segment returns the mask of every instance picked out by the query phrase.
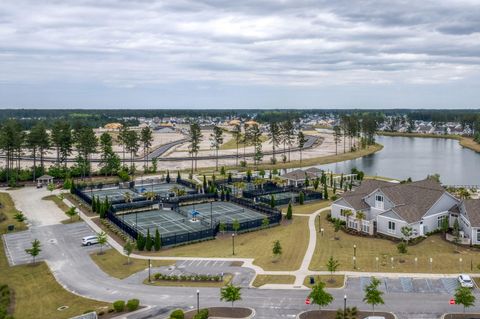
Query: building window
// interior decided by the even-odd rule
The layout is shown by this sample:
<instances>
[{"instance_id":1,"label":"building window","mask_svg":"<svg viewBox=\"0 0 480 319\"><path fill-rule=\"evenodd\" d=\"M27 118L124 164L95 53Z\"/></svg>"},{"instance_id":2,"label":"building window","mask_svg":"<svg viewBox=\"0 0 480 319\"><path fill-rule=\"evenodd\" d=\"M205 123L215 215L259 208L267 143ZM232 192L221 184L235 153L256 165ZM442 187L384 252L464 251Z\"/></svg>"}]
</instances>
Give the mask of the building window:
<instances>
[{"instance_id":1,"label":"building window","mask_svg":"<svg viewBox=\"0 0 480 319\"><path fill-rule=\"evenodd\" d=\"M366 233L369 233L369 223L367 222L363 222L362 225L362 231Z\"/></svg>"},{"instance_id":2,"label":"building window","mask_svg":"<svg viewBox=\"0 0 480 319\"><path fill-rule=\"evenodd\" d=\"M477 242L480 242L480 229L477 229Z\"/></svg>"},{"instance_id":3,"label":"building window","mask_svg":"<svg viewBox=\"0 0 480 319\"><path fill-rule=\"evenodd\" d=\"M395 233L395 222L389 221L388 224L388 232L391 233Z\"/></svg>"},{"instance_id":4,"label":"building window","mask_svg":"<svg viewBox=\"0 0 480 319\"><path fill-rule=\"evenodd\" d=\"M447 218L447 216L445 215L441 215L443 216L438 216L437 219L437 226L438 228L442 228L442 226L444 222Z\"/></svg>"},{"instance_id":5,"label":"building window","mask_svg":"<svg viewBox=\"0 0 480 319\"><path fill-rule=\"evenodd\" d=\"M383 209L384 207L384 197L381 195L376 195L375 198L375 207L378 208Z\"/></svg>"}]
</instances>

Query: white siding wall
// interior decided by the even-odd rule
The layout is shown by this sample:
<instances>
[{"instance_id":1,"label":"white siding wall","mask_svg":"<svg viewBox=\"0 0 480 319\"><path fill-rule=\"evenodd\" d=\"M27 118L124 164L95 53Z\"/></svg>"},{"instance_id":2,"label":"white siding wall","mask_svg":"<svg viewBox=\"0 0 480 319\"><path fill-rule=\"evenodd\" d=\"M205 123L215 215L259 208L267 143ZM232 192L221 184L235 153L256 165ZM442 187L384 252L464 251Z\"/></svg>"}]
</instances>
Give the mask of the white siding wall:
<instances>
[{"instance_id":1,"label":"white siding wall","mask_svg":"<svg viewBox=\"0 0 480 319\"><path fill-rule=\"evenodd\" d=\"M394 237L400 238L404 237L403 236L401 232L401 228L408 225L406 222L399 220L380 215L377 218L377 232ZM395 232L390 232L388 228L389 222L390 221L391 221L395 223Z\"/></svg>"},{"instance_id":2,"label":"white siding wall","mask_svg":"<svg viewBox=\"0 0 480 319\"><path fill-rule=\"evenodd\" d=\"M476 245L480 244L480 238L477 238L477 229L480 229L477 227L472 227L471 233L472 235L472 244L476 244Z\"/></svg>"},{"instance_id":3,"label":"white siding wall","mask_svg":"<svg viewBox=\"0 0 480 319\"><path fill-rule=\"evenodd\" d=\"M384 194L384 193L378 190L374 192L366 197L365 200L368 205L373 208L375 207L375 196L378 195L382 195L384 199L384 209L382 210L386 211L392 208L394 205Z\"/></svg>"},{"instance_id":4,"label":"white siding wall","mask_svg":"<svg viewBox=\"0 0 480 319\"><path fill-rule=\"evenodd\" d=\"M353 214L350 218L354 218L356 213L356 211L350 207L337 204L333 203L331 207L331 217L334 218L345 220L347 219L343 216L341 216L341 210L351 210Z\"/></svg>"},{"instance_id":5,"label":"white siding wall","mask_svg":"<svg viewBox=\"0 0 480 319\"><path fill-rule=\"evenodd\" d=\"M436 214L430 214L430 215L423 218L423 223L425 232L431 232L439 228L438 225L438 217L443 216L447 216L449 215L448 211L444 211Z\"/></svg>"},{"instance_id":6,"label":"white siding wall","mask_svg":"<svg viewBox=\"0 0 480 319\"><path fill-rule=\"evenodd\" d=\"M454 205L458 203L458 201L450 195L449 194L445 192L433 206L428 210L424 216L424 217L427 216L437 214L441 212L444 212L451 208Z\"/></svg>"}]
</instances>

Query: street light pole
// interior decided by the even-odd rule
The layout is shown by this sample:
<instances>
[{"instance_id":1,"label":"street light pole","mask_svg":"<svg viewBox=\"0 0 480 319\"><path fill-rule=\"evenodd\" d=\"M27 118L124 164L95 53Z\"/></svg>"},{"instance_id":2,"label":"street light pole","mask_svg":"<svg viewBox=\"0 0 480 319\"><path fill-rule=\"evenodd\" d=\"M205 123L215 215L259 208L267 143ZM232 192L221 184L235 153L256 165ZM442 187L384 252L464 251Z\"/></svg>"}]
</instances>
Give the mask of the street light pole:
<instances>
[{"instance_id":1,"label":"street light pole","mask_svg":"<svg viewBox=\"0 0 480 319\"><path fill-rule=\"evenodd\" d=\"M347 300L347 296L345 293L344 298L344 303L343 318L345 319L346 317L346 308Z\"/></svg>"},{"instance_id":2,"label":"street light pole","mask_svg":"<svg viewBox=\"0 0 480 319\"><path fill-rule=\"evenodd\" d=\"M235 255L235 244L234 240L235 236L235 233L232 233L232 254Z\"/></svg>"},{"instance_id":3,"label":"street light pole","mask_svg":"<svg viewBox=\"0 0 480 319\"><path fill-rule=\"evenodd\" d=\"M196 294L197 292L197 315L199 312L199 296L200 292L197 288Z\"/></svg>"},{"instance_id":4,"label":"street light pole","mask_svg":"<svg viewBox=\"0 0 480 319\"><path fill-rule=\"evenodd\" d=\"M151 282L151 261L152 260L148 259L148 271L149 269L148 274L148 278L150 284Z\"/></svg>"},{"instance_id":5,"label":"street light pole","mask_svg":"<svg viewBox=\"0 0 480 319\"><path fill-rule=\"evenodd\" d=\"M356 257L356 248L357 248L356 244L353 245L354 253L354 257Z\"/></svg>"}]
</instances>

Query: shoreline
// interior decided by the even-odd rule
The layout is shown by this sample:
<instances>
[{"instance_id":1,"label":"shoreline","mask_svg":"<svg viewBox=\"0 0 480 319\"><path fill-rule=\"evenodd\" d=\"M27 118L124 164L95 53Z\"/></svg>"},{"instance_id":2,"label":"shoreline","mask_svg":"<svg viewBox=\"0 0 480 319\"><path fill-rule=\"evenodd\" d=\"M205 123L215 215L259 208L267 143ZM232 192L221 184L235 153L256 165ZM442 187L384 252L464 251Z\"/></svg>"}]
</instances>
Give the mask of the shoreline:
<instances>
[{"instance_id":1,"label":"shoreline","mask_svg":"<svg viewBox=\"0 0 480 319\"><path fill-rule=\"evenodd\" d=\"M323 165L351 160L373 154L383 149L383 145L376 143L376 144L369 146L365 149L360 150L352 152L342 153L335 155L331 155L305 159L300 163L300 160L295 160L288 163L266 164L261 164L257 166L256 170L265 169L267 170L276 168L277 169L281 169L298 168L310 166ZM253 169L253 167L249 165L248 167L226 167L226 169L236 169L240 171L245 171L249 169ZM214 170L214 166L209 168L202 168L202 170Z\"/></svg>"},{"instance_id":2,"label":"shoreline","mask_svg":"<svg viewBox=\"0 0 480 319\"><path fill-rule=\"evenodd\" d=\"M441 135L433 134L425 133L427 134L417 133L411 133L389 132L377 132L377 135L382 136L400 137L425 138L437 138L450 139L457 140L461 146L469 149L478 153L480 153L480 144L476 143L471 137L468 137L456 135Z\"/></svg>"}]
</instances>

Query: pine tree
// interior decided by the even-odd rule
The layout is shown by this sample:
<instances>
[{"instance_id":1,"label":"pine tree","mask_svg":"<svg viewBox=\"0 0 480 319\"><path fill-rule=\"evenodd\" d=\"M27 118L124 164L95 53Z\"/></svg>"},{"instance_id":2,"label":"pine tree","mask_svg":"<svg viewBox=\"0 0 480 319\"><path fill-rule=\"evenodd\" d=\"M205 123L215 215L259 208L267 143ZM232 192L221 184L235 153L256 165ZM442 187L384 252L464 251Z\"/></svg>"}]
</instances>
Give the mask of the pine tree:
<instances>
[{"instance_id":1,"label":"pine tree","mask_svg":"<svg viewBox=\"0 0 480 319\"><path fill-rule=\"evenodd\" d=\"M299 195L299 204L302 205L304 204L304 198L305 200L304 196L305 196L303 192L300 192Z\"/></svg>"},{"instance_id":2,"label":"pine tree","mask_svg":"<svg viewBox=\"0 0 480 319\"><path fill-rule=\"evenodd\" d=\"M145 247L145 237L142 235L144 234L138 233L137 242L136 241L137 249L140 251L144 251Z\"/></svg>"},{"instance_id":3,"label":"pine tree","mask_svg":"<svg viewBox=\"0 0 480 319\"><path fill-rule=\"evenodd\" d=\"M323 198L324 200L328 200L329 199L328 190L326 184L324 184Z\"/></svg>"},{"instance_id":4,"label":"pine tree","mask_svg":"<svg viewBox=\"0 0 480 319\"><path fill-rule=\"evenodd\" d=\"M155 251L159 251L161 247L161 241L160 234L158 229L157 227L155 234L154 245L154 249Z\"/></svg>"},{"instance_id":5,"label":"pine tree","mask_svg":"<svg viewBox=\"0 0 480 319\"><path fill-rule=\"evenodd\" d=\"M167 169L166 182L168 183L172 182L171 181L170 175L168 170Z\"/></svg>"},{"instance_id":6,"label":"pine tree","mask_svg":"<svg viewBox=\"0 0 480 319\"><path fill-rule=\"evenodd\" d=\"M177 177L176 181L178 184L181 180L181 176L179 171L177 171Z\"/></svg>"},{"instance_id":7,"label":"pine tree","mask_svg":"<svg viewBox=\"0 0 480 319\"><path fill-rule=\"evenodd\" d=\"M149 230L148 228L147 233L145 245L145 249L148 251L151 251L153 246L153 241L150 234Z\"/></svg>"},{"instance_id":8,"label":"pine tree","mask_svg":"<svg viewBox=\"0 0 480 319\"><path fill-rule=\"evenodd\" d=\"M274 195L271 195L270 202L270 206L271 208L275 208L275 199Z\"/></svg>"},{"instance_id":9,"label":"pine tree","mask_svg":"<svg viewBox=\"0 0 480 319\"><path fill-rule=\"evenodd\" d=\"M287 209L286 218L287 220L291 220L293 215L293 211L291 202L290 202Z\"/></svg>"}]
</instances>

